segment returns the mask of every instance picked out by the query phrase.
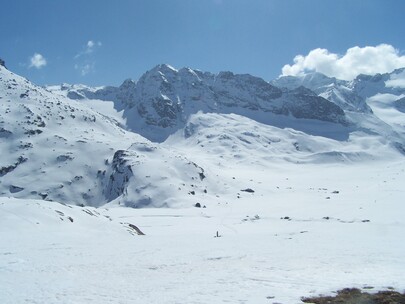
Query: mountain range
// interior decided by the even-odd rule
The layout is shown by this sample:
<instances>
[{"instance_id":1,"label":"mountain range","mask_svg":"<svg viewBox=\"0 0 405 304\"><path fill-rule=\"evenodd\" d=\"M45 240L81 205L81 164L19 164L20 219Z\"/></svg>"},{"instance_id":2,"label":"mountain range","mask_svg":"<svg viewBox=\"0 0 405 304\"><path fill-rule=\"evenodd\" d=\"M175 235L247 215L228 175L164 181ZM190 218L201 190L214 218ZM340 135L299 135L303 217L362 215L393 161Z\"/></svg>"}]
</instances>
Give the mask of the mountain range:
<instances>
[{"instance_id":1,"label":"mountain range","mask_svg":"<svg viewBox=\"0 0 405 304\"><path fill-rule=\"evenodd\" d=\"M120 204L134 207L157 206L186 206L212 200L228 191L239 193L239 186L220 186L232 184L232 180L216 180L223 161L243 165L258 163L265 167L269 162L276 161L295 163L359 162L369 160L400 158L405 155L405 69L399 69L387 74L360 75L350 82L315 73L299 76L280 77L270 82L250 75L221 72L217 74L184 68L178 70L163 63L146 72L138 81L127 79L118 87L109 86L99 87L66 84L40 87L0 66L0 146L2 153L0 161L0 196L52 200L72 204L99 206L107 204Z\"/></svg>"}]
</instances>

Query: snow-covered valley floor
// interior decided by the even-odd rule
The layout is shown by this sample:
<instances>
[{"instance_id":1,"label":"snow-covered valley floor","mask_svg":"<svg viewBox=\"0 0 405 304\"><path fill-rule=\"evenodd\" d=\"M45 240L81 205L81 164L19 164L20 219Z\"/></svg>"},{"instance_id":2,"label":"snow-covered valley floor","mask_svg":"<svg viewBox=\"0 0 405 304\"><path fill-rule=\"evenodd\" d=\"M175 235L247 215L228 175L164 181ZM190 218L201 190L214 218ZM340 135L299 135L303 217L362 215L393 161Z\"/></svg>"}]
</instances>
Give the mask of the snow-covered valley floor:
<instances>
[{"instance_id":1,"label":"snow-covered valley floor","mask_svg":"<svg viewBox=\"0 0 405 304\"><path fill-rule=\"evenodd\" d=\"M0 197L0 302L4 304L29 303L279 303L289 304L300 303L300 297L328 293L346 287L372 287L376 290L392 287L400 291L405 290L405 244L402 239L405 234L405 188L405 164L401 158L397 161L306 165L276 163L264 168L226 165L217 170L218 180L230 180L234 182L229 188L253 189L255 193L226 191L209 201L200 203L208 208L155 208L133 209L111 205L98 208L70 206L52 202ZM127 224L135 225L146 235L138 235Z\"/></svg>"}]
</instances>

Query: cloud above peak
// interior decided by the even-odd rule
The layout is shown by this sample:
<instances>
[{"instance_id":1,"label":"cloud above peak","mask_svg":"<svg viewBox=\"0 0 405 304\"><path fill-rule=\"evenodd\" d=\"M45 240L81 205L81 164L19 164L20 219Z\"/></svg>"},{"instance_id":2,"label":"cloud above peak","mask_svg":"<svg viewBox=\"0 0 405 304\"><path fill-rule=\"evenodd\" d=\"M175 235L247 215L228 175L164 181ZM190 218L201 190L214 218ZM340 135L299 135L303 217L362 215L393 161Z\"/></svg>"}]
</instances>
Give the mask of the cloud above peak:
<instances>
[{"instance_id":1,"label":"cloud above peak","mask_svg":"<svg viewBox=\"0 0 405 304\"><path fill-rule=\"evenodd\" d=\"M30 56L30 61L29 68L31 68L33 67L37 69L41 69L43 67L47 65L47 61L46 60L41 54L37 53L35 53L31 58Z\"/></svg>"},{"instance_id":2,"label":"cloud above peak","mask_svg":"<svg viewBox=\"0 0 405 304\"><path fill-rule=\"evenodd\" d=\"M356 46L348 49L344 55L332 53L326 49L319 48L312 50L305 56L300 54L294 58L294 64L290 65L285 65L282 69L282 76L295 76L304 75L310 72L319 72L331 77L347 80L352 80L359 74L367 74L372 75L378 73L385 73L390 72L398 68L405 67L405 55L401 55L399 51L389 44L381 44L377 46L370 46L362 47Z\"/></svg>"}]
</instances>

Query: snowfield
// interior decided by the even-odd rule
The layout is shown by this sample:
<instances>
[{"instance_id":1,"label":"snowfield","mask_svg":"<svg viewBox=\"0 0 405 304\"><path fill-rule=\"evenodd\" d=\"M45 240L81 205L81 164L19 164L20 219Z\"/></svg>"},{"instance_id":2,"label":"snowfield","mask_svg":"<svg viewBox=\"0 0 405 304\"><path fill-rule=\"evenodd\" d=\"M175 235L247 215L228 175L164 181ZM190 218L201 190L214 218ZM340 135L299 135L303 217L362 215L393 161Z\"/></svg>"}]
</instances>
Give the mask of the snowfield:
<instances>
[{"instance_id":1,"label":"snowfield","mask_svg":"<svg viewBox=\"0 0 405 304\"><path fill-rule=\"evenodd\" d=\"M8 198L0 198L0 297L3 303L278 303L300 303L300 297L332 292L346 286L383 288L392 287L402 291L405 287L403 279L405 246L402 240L405 230L403 215L405 211L403 182L405 178L405 163L401 161L356 164L310 165L273 164L269 170L229 165L221 169L226 175L233 176L240 189L251 188L255 193L242 192L222 196L213 201L202 202L207 208L151 208L137 209L118 207L98 208L71 206L51 202ZM128 224L136 225L145 235L138 235Z\"/></svg>"},{"instance_id":2,"label":"snowfield","mask_svg":"<svg viewBox=\"0 0 405 304\"><path fill-rule=\"evenodd\" d=\"M0 66L0 304L39 303L96 304L113 303L191 303L246 303L297 304L304 297L328 294L348 286L375 291L391 288L402 292L405 288L405 246L403 240L405 233L405 125L403 69L387 74L371 76L361 75L351 82L329 78L321 74L280 78L270 83L256 77L223 72L216 75L186 68L177 70L167 65L159 65L142 76L138 82L127 80L119 87L92 88L82 85L64 85L41 88Z\"/></svg>"}]
</instances>

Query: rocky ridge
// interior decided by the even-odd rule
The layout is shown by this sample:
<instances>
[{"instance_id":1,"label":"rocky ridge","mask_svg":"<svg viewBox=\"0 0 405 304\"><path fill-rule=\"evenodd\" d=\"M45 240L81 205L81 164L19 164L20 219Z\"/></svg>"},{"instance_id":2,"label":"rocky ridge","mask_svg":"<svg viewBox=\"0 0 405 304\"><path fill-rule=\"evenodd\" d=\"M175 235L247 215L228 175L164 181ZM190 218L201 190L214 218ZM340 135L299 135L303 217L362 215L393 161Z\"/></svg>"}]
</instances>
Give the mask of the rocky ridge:
<instances>
[{"instance_id":1,"label":"rocky ridge","mask_svg":"<svg viewBox=\"0 0 405 304\"><path fill-rule=\"evenodd\" d=\"M161 142L176 131L184 126L188 118L199 111L219 113L237 113L255 119L262 113L269 113L306 119L313 119L346 125L348 122L342 109L337 105L307 89L299 88L283 90L267 82L260 78L245 74L240 75L229 72L221 72L217 75L188 68L177 70L168 65L159 65L142 75L138 82L127 80L119 87L88 88L83 86L79 87L62 85L60 90L66 90L68 97L75 99L90 99L115 100L118 108L123 108L130 129L153 141Z\"/></svg>"}]
</instances>

